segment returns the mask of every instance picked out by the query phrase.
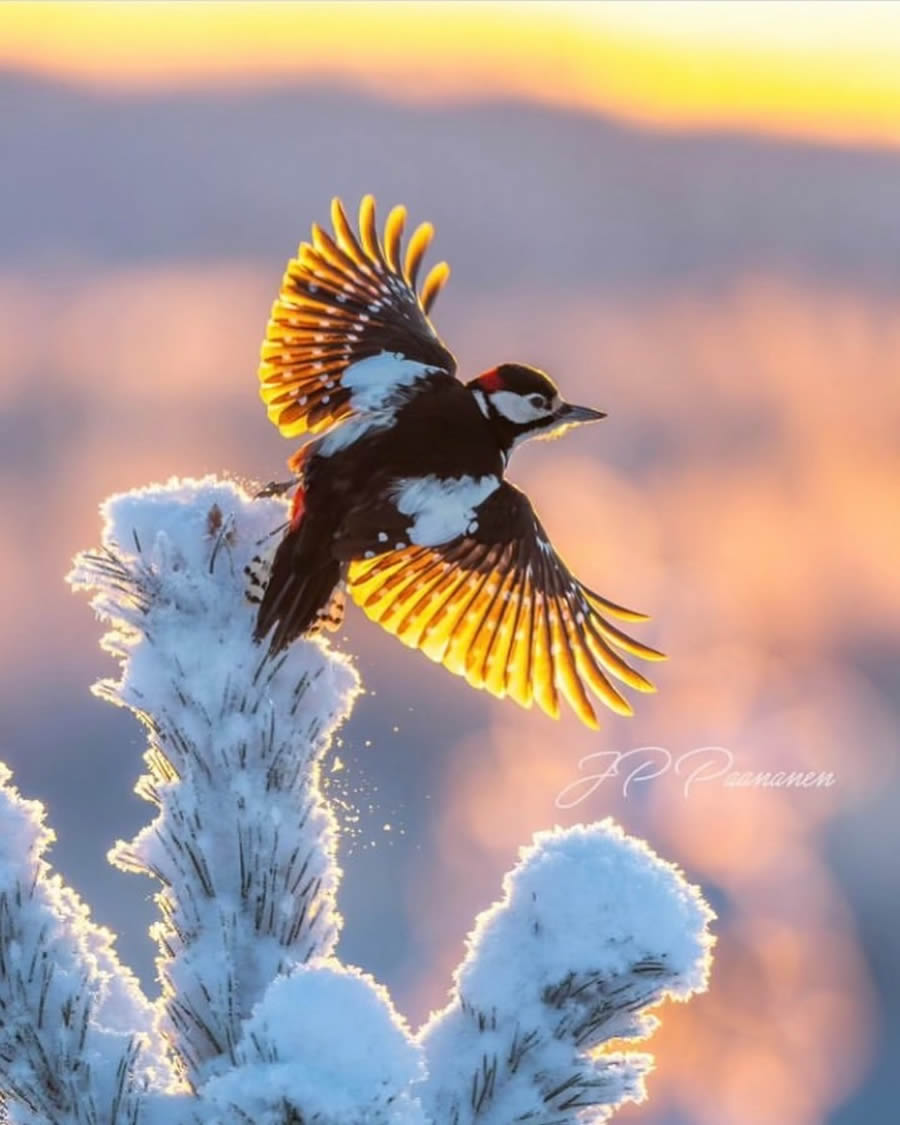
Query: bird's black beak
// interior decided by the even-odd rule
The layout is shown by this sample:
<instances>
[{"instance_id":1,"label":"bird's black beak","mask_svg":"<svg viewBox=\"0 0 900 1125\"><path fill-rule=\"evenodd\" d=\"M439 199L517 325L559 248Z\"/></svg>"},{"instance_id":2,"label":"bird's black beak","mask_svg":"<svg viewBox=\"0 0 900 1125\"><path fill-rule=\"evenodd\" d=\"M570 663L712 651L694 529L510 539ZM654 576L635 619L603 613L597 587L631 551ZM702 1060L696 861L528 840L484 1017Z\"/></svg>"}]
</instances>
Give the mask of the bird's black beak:
<instances>
[{"instance_id":1,"label":"bird's black beak","mask_svg":"<svg viewBox=\"0 0 900 1125\"><path fill-rule=\"evenodd\" d=\"M567 425L600 420L607 416L605 412L588 407L580 406L563 402L556 413L556 418Z\"/></svg>"}]
</instances>

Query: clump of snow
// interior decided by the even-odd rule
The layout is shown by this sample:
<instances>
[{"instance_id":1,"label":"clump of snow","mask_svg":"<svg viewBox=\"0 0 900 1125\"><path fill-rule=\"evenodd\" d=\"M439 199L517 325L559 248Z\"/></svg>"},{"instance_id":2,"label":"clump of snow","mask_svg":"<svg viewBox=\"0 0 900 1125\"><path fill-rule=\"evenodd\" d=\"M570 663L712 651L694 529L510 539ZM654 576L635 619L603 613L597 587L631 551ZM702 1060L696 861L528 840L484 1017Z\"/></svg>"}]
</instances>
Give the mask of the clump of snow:
<instances>
[{"instance_id":1,"label":"clump of snow","mask_svg":"<svg viewBox=\"0 0 900 1125\"><path fill-rule=\"evenodd\" d=\"M520 850L520 863L504 879L504 898L480 916L468 941L467 955L455 975L455 993L446 1009L432 1017L421 1036L431 1073L423 1099L433 1118L461 1123L473 1119L502 1125L539 1101L558 1121L573 1121L575 1108L597 1107L593 1119L600 1120L619 1102L643 1098L643 1076L652 1061L644 1054L586 1053L607 1041L644 1037L656 1024L646 1011L666 996L682 999L706 987L712 942L707 926L714 916L695 887L689 885L678 870L610 821L537 834L531 847ZM465 1099L466 1081L475 1093Z\"/></svg>"},{"instance_id":2,"label":"clump of snow","mask_svg":"<svg viewBox=\"0 0 900 1125\"><path fill-rule=\"evenodd\" d=\"M608 979L622 975L643 961L660 962L670 977L669 994L681 997L705 986L710 942L705 926L712 917L697 888L686 883L677 868L657 857L643 841L629 837L615 823L609 821L537 833L531 846L520 849L520 862L503 880L504 899L479 916L468 942L468 955L456 974L457 987L464 996L477 996L481 1005L503 1008L541 1000L546 990L557 987L577 965L580 971Z\"/></svg>"},{"instance_id":3,"label":"clump of snow","mask_svg":"<svg viewBox=\"0 0 900 1125\"><path fill-rule=\"evenodd\" d=\"M291 1110L301 1119L328 1125L355 1125L363 1121L372 1125L425 1125L420 1103L411 1093L412 1084L424 1077L421 1049L414 1043L384 989L360 971L331 962L296 967L290 974L274 979L248 1021L237 1052L238 1067L208 1083L203 1094L211 1105L240 1114L260 1125L280 1125Z\"/></svg>"}]
</instances>

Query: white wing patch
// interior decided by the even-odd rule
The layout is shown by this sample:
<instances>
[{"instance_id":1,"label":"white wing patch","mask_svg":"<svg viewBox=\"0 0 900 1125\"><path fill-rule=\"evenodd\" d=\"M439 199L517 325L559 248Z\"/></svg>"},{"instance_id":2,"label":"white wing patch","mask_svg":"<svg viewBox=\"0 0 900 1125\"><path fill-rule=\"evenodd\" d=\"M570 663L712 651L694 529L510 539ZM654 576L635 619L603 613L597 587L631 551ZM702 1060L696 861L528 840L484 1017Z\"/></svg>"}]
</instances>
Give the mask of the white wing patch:
<instances>
[{"instance_id":1,"label":"white wing patch","mask_svg":"<svg viewBox=\"0 0 900 1125\"><path fill-rule=\"evenodd\" d=\"M390 428L394 415L393 411L383 410L378 412L351 417L342 421L316 443L316 452L322 456L329 457L355 443L365 436L376 431Z\"/></svg>"},{"instance_id":2,"label":"white wing patch","mask_svg":"<svg viewBox=\"0 0 900 1125\"><path fill-rule=\"evenodd\" d=\"M501 485L498 476L488 475L477 478L469 476L450 479L430 475L425 477L398 481L394 490L394 501L399 512L412 517L414 521L409 533L410 542L420 546L437 546L451 541L461 535L477 530L476 508Z\"/></svg>"},{"instance_id":3,"label":"white wing patch","mask_svg":"<svg viewBox=\"0 0 900 1125\"><path fill-rule=\"evenodd\" d=\"M341 381L343 386L351 391L351 403L356 415L342 421L319 441L317 450L320 455L329 456L353 444L369 433L390 427L400 402L397 392L428 376L434 370L419 362L407 359L400 354L383 351L377 355L368 357L347 367Z\"/></svg>"},{"instance_id":4,"label":"white wing patch","mask_svg":"<svg viewBox=\"0 0 900 1125\"><path fill-rule=\"evenodd\" d=\"M428 376L435 370L420 362L406 358L402 354L383 351L377 355L360 360L346 368L341 380L342 386L350 390L352 407L361 412L374 412L389 405L398 388L407 387Z\"/></svg>"}]
</instances>

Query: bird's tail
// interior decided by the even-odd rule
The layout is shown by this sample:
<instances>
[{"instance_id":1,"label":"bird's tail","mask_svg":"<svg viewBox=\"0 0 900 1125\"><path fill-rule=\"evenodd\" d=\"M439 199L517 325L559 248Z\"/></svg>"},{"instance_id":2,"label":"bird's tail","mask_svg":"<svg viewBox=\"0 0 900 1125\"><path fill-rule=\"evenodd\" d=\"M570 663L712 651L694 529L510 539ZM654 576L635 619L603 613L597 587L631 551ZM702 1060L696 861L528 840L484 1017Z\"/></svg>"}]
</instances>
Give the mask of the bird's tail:
<instances>
[{"instance_id":1,"label":"bird's tail","mask_svg":"<svg viewBox=\"0 0 900 1125\"><path fill-rule=\"evenodd\" d=\"M248 568L251 584L250 597L260 602L253 636L260 642L270 635L269 648L271 653L279 652L299 636L315 632L322 628L337 629L343 620L344 598L341 582L341 564L316 546L315 541L302 526L289 530L280 542L266 576Z\"/></svg>"}]
</instances>

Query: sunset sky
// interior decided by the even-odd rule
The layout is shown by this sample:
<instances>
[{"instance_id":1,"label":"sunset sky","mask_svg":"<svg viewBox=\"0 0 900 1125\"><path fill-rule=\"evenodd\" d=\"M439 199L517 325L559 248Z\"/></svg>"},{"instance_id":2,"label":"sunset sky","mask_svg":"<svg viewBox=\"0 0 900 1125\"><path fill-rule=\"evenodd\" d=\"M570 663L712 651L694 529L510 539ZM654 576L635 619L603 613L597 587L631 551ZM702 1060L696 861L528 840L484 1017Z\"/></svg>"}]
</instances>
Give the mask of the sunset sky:
<instances>
[{"instance_id":1,"label":"sunset sky","mask_svg":"<svg viewBox=\"0 0 900 1125\"><path fill-rule=\"evenodd\" d=\"M855 143L900 143L900 6L889 2L830 3L670 0L641 4L568 2L530 3L148 3L6 3L0 6L0 63L107 87L165 88L213 83L277 83L333 76L394 97L473 99L522 95L553 104L604 111L669 128L731 126Z\"/></svg>"},{"instance_id":2,"label":"sunset sky","mask_svg":"<svg viewBox=\"0 0 900 1125\"><path fill-rule=\"evenodd\" d=\"M256 390L258 346L285 261L337 193L352 207L365 191L437 226L431 263L445 256L454 270L433 314L466 379L505 359L544 366L572 399L609 411L603 424L517 451L511 466L573 570L607 596L652 613L640 636L670 654L632 720L610 716L596 735L480 695L352 613L338 643L354 656L367 690L344 731L334 789L345 814L342 954L383 979L415 1024L442 1000L468 928L533 830L612 814L700 883L720 916L711 992L664 1013L648 1104L618 1119L642 1125L873 1125L894 1112L900 1059L898 736L900 725L900 528L895 517L900 454L900 3L133 3L0 4L0 581L4 597L0 654L0 748L24 793L46 801L60 840L53 861L122 937L121 950L153 989L150 884L107 868L105 851L149 817L132 793L144 737L130 717L90 697L89 684L112 670L90 610L63 587L72 554L97 542L98 505L107 494L180 474L231 473L251 482L279 477L291 447L267 421ZM570 811L554 803L590 752L652 746L728 746L748 768L834 770L840 783L815 794L704 789L686 801L678 778L662 778L628 798L611 786Z\"/></svg>"}]
</instances>

